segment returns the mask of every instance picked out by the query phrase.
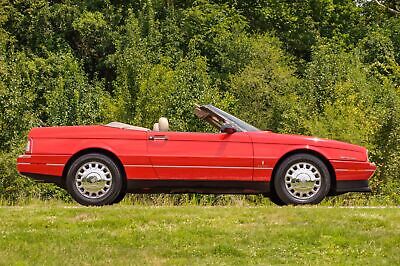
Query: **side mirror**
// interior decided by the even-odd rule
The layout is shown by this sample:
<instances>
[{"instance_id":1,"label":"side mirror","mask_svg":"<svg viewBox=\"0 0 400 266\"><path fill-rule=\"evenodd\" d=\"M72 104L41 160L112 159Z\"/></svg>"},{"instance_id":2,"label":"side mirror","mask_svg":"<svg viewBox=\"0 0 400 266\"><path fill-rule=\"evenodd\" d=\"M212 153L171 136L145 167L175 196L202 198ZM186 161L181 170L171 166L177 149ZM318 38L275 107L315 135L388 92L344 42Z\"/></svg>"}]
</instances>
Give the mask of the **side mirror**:
<instances>
[{"instance_id":1,"label":"side mirror","mask_svg":"<svg viewBox=\"0 0 400 266\"><path fill-rule=\"evenodd\" d=\"M221 131L222 133L231 134L235 133L237 130L231 125L227 123L223 124L221 127Z\"/></svg>"}]
</instances>

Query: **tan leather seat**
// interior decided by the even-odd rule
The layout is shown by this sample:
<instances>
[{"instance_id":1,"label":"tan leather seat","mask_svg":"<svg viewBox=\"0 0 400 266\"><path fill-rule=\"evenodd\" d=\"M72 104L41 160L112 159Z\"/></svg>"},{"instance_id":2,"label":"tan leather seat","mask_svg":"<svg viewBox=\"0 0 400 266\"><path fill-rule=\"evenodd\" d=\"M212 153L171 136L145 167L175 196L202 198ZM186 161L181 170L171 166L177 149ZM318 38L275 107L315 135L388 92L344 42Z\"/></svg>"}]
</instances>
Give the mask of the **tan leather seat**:
<instances>
[{"instance_id":1,"label":"tan leather seat","mask_svg":"<svg viewBox=\"0 0 400 266\"><path fill-rule=\"evenodd\" d=\"M168 131L169 129L169 123L167 118L163 117L162 116L159 120L158 124L159 130L160 131Z\"/></svg>"},{"instance_id":2,"label":"tan leather seat","mask_svg":"<svg viewBox=\"0 0 400 266\"><path fill-rule=\"evenodd\" d=\"M160 131L159 127L159 123L154 123L153 127L153 131Z\"/></svg>"}]
</instances>

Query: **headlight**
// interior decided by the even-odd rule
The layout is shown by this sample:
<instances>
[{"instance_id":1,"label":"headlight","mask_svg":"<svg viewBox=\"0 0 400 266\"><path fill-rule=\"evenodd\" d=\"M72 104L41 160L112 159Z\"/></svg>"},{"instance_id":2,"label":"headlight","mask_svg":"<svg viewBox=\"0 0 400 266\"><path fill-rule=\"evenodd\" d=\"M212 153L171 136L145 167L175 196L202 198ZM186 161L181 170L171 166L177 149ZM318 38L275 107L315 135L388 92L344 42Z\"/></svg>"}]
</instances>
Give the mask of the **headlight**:
<instances>
[{"instance_id":1,"label":"headlight","mask_svg":"<svg viewBox=\"0 0 400 266\"><path fill-rule=\"evenodd\" d=\"M25 152L27 153L31 153L32 144L32 140L29 138L28 137L28 141L25 148Z\"/></svg>"}]
</instances>

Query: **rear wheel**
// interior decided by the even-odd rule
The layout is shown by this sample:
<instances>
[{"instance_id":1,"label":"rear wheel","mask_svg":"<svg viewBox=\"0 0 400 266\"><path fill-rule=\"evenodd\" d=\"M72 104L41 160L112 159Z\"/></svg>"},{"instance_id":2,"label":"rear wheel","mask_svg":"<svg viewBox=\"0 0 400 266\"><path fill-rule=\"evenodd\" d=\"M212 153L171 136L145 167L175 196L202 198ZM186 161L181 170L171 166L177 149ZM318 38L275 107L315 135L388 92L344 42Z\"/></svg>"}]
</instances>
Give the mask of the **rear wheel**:
<instances>
[{"instance_id":1,"label":"rear wheel","mask_svg":"<svg viewBox=\"0 0 400 266\"><path fill-rule=\"evenodd\" d=\"M282 206L287 205L277 196L276 192L271 192L270 196L269 194L269 199L275 204L279 206Z\"/></svg>"},{"instance_id":2,"label":"rear wheel","mask_svg":"<svg viewBox=\"0 0 400 266\"><path fill-rule=\"evenodd\" d=\"M276 192L276 196L285 204L293 204L297 205L304 204L316 204L322 201L329 191L330 187L330 175L328 169L322 160L315 156L308 154L296 154L285 159L280 165L276 172L274 179L274 188Z\"/></svg>"},{"instance_id":3,"label":"rear wheel","mask_svg":"<svg viewBox=\"0 0 400 266\"><path fill-rule=\"evenodd\" d=\"M73 162L67 173L66 183L67 189L73 198L79 203L86 206L93 205L98 206L112 204L116 201L121 194L123 183L121 171L114 161L110 158L102 154L96 153L91 153L82 156Z\"/></svg>"}]
</instances>

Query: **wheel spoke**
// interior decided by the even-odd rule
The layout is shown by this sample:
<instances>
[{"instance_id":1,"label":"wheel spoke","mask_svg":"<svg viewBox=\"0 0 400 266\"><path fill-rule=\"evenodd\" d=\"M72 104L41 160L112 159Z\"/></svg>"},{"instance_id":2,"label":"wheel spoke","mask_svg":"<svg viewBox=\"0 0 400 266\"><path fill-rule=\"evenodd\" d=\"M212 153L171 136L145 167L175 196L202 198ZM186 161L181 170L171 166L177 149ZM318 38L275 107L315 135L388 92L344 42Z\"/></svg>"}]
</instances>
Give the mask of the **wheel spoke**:
<instances>
[{"instance_id":1,"label":"wheel spoke","mask_svg":"<svg viewBox=\"0 0 400 266\"><path fill-rule=\"evenodd\" d=\"M284 180L286 189L289 194L298 199L303 200L308 199L314 196L319 190L321 186L321 176L319 171L317 167L311 163L307 162L299 162L290 166L285 175L285 179Z\"/></svg>"},{"instance_id":2,"label":"wheel spoke","mask_svg":"<svg viewBox=\"0 0 400 266\"><path fill-rule=\"evenodd\" d=\"M75 185L79 193L85 197L95 199L105 196L112 186L112 175L108 167L104 163L96 161L92 161L83 164L78 170L75 176Z\"/></svg>"}]
</instances>

